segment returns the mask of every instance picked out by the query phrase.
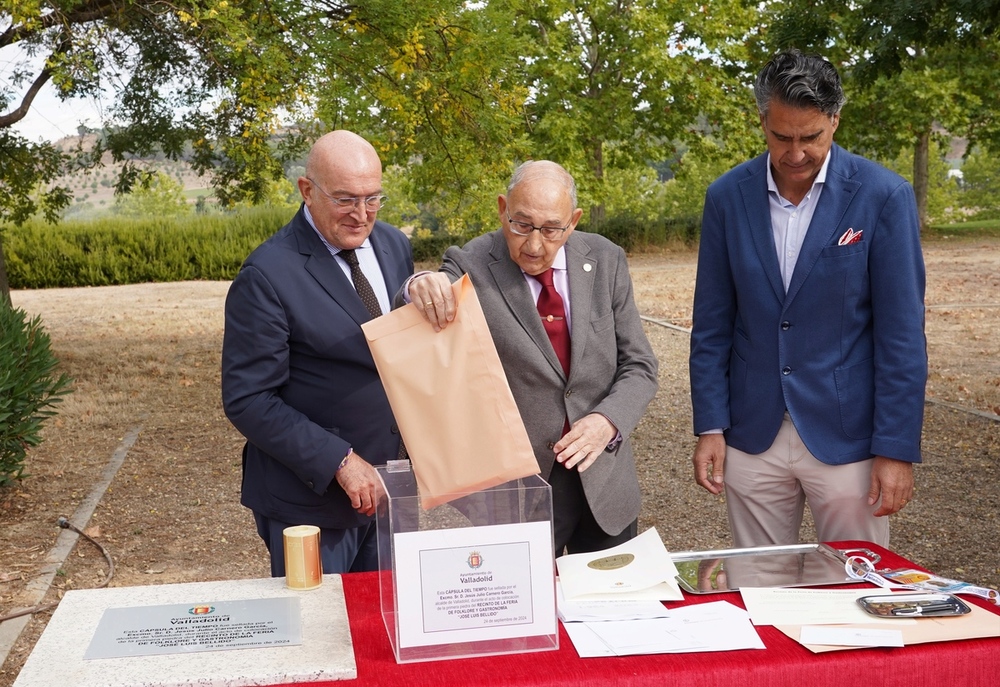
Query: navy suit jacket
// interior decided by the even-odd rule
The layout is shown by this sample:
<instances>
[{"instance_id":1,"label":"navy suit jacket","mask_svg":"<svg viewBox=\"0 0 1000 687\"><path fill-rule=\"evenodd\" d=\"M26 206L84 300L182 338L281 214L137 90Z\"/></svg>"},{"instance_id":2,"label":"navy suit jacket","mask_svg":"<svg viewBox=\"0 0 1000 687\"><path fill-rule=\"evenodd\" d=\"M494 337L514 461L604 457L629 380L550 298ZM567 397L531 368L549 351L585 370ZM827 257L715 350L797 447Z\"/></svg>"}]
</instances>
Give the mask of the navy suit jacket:
<instances>
[{"instance_id":1,"label":"navy suit jacket","mask_svg":"<svg viewBox=\"0 0 1000 687\"><path fill-rule=\"evenodd\" d=\"M382 464L398 455L400 435L360 325L371 318L351 282L299 209L293 220L248 256L227 295L222 363L222 391L225 414L248 441L244 449L242 503L259 514L282 521L331 528L354 527L371 520L352 509L348 498L334 478L335 471L350 447L371 464ZM408 239L393 226L377 221L370 237L391 296L412 272L412 253Z\"/></svg>"},{"instance_id":2,"label":"navy suit jacket","mask_svg":"<svg viewBox=\"0 0 1000 687\"><path fill-rule=\"evenodd\" d=\"M809 227L786 294L780 273L770 221L765 154L729 171L710 186L705 201L694 304L690 367L695 433L725 427L727 444L750 454L762 453L773 443L786 408L808 450L825 464L847 464L877 455L919 463L927 363L924 330L924 266L919 241L919 225L912 188L903 178L834 144L820 201ZM838 246L838 239L849 229L863 232L861 242Z\"/></svg>"}]
</instances>

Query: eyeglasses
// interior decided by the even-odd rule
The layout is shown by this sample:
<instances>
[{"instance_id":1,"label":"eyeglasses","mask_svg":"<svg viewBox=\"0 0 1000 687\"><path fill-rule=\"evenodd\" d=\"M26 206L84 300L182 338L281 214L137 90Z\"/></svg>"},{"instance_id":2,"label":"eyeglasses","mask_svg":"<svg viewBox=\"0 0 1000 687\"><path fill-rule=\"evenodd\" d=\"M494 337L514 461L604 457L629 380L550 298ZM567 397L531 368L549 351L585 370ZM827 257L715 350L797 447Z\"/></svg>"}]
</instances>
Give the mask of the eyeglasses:
<instances>
[{"instance_id":1,"label":"eyeglasses","mask_svg":"<svg viewBox=\"0 0 1000 687\"><path fill-rule=\"evenodd\" d=\"M376 211L387 202L388 198L385 194L377 194L361 197L339 197L331 195L324 190L310 177L306 177L320 193L333 203L338 208L345 211L355 209L359 203L363 204L367 211Z\"/></svg>"},{"instance_id":2,"label":"eyeglasses","mask_svg":"<svg viewBox=\"0 0 1000 687\"><path fill-rule=\"evenodd\" d=\"M562 237L563 233L569 229L569 225L563 226L536 226L526 222L512 219L508 210L507 217L511 232L519 236L529 236L532 232L537 230L544 239L552 241L558 240Z\"/></svg>"}]
</instances>

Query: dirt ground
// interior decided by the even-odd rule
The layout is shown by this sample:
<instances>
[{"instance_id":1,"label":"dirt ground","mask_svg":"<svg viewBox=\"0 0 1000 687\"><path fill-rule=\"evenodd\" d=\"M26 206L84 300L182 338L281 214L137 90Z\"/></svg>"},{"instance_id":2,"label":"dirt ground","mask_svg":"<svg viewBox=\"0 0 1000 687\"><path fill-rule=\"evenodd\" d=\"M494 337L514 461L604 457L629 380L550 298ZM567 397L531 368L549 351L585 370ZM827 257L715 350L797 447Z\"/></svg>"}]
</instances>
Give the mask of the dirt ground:
<instances>
[{"instance_id":1,"label":"dirt ground","mask_svg":"<svg viewBox=\"0 0 1000 687\"><path fill-rule=\"evenodd\" d=\"M111 586L266 577L266 552L254 532L251 515L239 505L241 438L223 416L219 395L223 303L229 283L189 282L185 283L13 292L14 305L42 318L75 389L46 428L44 444L29 455L28 478L15 488L0 491L0 616L27 605L25 587L35 579L58 535L57 517L70 517L96 485L124 436L138 430L138 437L88 523L76 522L110 551L116 567ZM1000 551L997 546L1000 461L1000 281L1000 239L970 241L936 240L925 245L928 278L926 326L931 367L924 433L924 462L917 470L916 498L892 522L892 549L939 574L1000 587ZM639 530L655 525L669 550L702 550L730 546L723 501L693 485L690 457L693 446L687 373L688 335L649 321L646 330L661 361L660 390L634 437L645 500ZM640 312L652 320L689 328L696 252L684 249L630 258ZM56 601L65 590L94 587L105 579L107 564L93 546L81 539L58 572L45 601ZM0 687L10 686L52 612L35 613L0 670ZM807 522L801 539L814 541Z\"/></svg>"}]
</instances>

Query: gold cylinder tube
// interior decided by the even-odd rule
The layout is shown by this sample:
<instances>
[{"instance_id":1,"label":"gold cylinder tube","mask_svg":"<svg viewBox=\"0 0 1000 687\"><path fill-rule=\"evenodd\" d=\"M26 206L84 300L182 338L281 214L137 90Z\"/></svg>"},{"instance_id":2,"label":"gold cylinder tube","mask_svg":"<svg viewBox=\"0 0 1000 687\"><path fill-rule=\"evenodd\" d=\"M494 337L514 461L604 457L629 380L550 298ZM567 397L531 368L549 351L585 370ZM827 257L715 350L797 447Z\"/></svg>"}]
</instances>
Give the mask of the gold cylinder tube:
<instances>
[{"instance_id":1,"label":"gold cylinder tube","mask_svg":"<svg viewBox=\"0 0 1000 687\"><path fill-rule=\"evenodd\" d=\"M301 525L284 528L283 533L286 579L286 586L291 589L300 590L307 590L314 589L320 586L322 582L322 567L320 553L320 528L310 525Z\"/></svg>"}]
</instances>

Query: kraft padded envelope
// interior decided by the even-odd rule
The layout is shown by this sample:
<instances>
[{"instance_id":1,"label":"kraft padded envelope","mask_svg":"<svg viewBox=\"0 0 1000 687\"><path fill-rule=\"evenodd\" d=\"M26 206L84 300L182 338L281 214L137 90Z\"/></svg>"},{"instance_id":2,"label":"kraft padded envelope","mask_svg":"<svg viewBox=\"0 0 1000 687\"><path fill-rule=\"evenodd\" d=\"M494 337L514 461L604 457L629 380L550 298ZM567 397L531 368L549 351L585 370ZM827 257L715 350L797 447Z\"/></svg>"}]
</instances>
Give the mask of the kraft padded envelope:
<instances>
[{"instance_id":1,"label":"kraft padded envelope","mask_svg":"<svg viewBox=\"0 0 1000 687\"><path fill-rule=\"evenodd\" d=\"M412 303L362 325L366 337L412 463L423 508L427 510L463 495L540 472L472 282L466 275L452 285L458 307L455 321L437 333Z\"/></svg>"}]
</instances>

